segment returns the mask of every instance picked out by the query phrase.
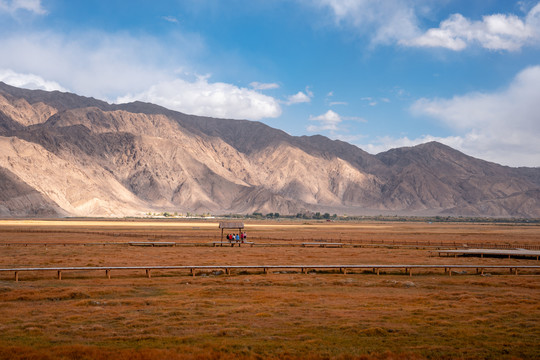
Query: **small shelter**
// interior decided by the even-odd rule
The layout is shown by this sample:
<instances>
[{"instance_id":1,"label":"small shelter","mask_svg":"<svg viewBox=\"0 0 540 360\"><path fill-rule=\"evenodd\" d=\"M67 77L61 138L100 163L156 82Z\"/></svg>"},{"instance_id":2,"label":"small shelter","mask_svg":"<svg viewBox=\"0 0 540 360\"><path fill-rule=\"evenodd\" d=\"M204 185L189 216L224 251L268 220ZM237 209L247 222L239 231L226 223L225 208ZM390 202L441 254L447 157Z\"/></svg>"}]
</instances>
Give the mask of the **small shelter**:
<instances>
[{"instance_id":1,"label":"small shelter","mask_svg":"<svg viewBox=\"0 0 540 360\"><path fill-rule=\"evenodd\" d=\"M238 229L239 234L244 228L244 223L240 222L220 222L219 227L221 230L221 242L223 242L223 237L225 228L226 229Z\"/></svg>"}]
</instances>

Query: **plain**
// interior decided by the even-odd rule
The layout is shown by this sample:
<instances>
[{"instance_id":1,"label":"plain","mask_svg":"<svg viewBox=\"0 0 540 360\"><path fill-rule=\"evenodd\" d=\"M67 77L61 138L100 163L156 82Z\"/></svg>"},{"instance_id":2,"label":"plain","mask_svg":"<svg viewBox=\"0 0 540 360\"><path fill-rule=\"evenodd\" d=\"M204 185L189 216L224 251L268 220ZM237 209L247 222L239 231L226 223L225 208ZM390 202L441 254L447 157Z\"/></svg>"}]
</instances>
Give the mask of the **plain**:
<instances>
[{"instance_id":1,"label":"plain","mask_svg":"<svg viewBox=\"0 0 540 360\"><path fill-rule=\"evenodd\" d=\"M5 359L196 358L204 359L255 358L376 358L508 358L539 358L540 275L536 272L524 272L517 276L502 271L481 275L469 272L449 276L440 271L427 270L408 276L399 271L384 271L378 276L368 271L344 274L333 271L313 271L306 274L288 271L266 274L256 271L240 271L227 275L217 271L198 271L194 277L187 271L156 271L149 280L142 272L131 271L115 272L110 280L102 274L87 272L67 272L59 281L52 273L24 273L16 283L11 274L0 274L0 358ZM481 224L406 222L246 222L248 236L257 246L213 247L207 245L221 237L217 221L107 221L73 220L69 221L0 221L0 267L54 267L69 266L307 264L465 264L538 265L537 260L494 257L440 257L433 251L444 243L460 247L471 244L519 246L540 245L540 226L527 224ZM341 248L301 247L305 241L338 241L348 245ZM175 247L150 247L128 246L133 242L178 242Z\"/></svg>"}]
</instances>

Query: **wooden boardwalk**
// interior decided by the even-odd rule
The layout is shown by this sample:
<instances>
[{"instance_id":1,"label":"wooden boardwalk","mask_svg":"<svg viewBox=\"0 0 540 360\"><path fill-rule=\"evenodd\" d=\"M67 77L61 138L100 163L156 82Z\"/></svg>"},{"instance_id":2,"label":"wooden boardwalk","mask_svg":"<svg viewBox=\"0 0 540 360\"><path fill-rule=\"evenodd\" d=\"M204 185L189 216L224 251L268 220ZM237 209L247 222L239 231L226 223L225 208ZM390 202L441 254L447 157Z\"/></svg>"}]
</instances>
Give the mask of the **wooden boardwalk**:
<instances>
[{"instance_id":1,"label":"wooden boardwalk","mask_svg":"<svg viewBox=\"0 0 540 360\"><path fill-rule=\"evenodd\" d=\"M447 256L453 255L451 256L457 257L457 255L478 255L483 258L484 255L499 256L508 256L508 258L513 256L518 257L532 257L537 259L535 260L540 260L540 251L536 251L523 249L457 249L455 250L439 250L437 251L440 257L443 253Z\"/></svg>"},{"instance_id":2,"label":"wooden boardwalk","mask_svg":"<svg viewBox=\"0 0 540 360\"><path fill-rule=\"evenodd\" d=\"M308 247L312 246L317 247L343 247L344 245L344 243L326 242L304 242L303 244L302 242L302 247Z\"/></svg>"},{"instance_id":3,"label":"wooden boardwalk","mask_svg":"<svg viewBox=\"0 0 540 360\"><path fill-rule=\"evenodd\" d=\"M293 270L305 274L314 270L321 270L325 271L334 270L344 274L357 270L368 270L375 274L380 275L380 270L403 270L403 273L412 276L414 270L435 270L440 269L450 276L458 270L474 269L477 274L484 274L485 270L509 270L510 274L518 275L519 270L533 270L535 275L540 275L540 266L528 265L493 265L481 264L469 265L447 264L426 265L420 264L344 264L340 265L205 265L159 266L122 266L78 267L45 267L23 268L0 268L0 273L10 272L14 274L15 281L19 281L19 277L20 273L29 272L55 272L58 279L62 280L62 273L77 271L100 271L105 272L106 277L111 279L111 271L144 270L149 279L153 270L189 270L190 274L195 276L197 271L222 271L229 276L233 270L237 271L258 270L266 274L270 272Z\"/></svg>"},{"instance_id":4,"label":"wooden boardwalk","mask_svg":"<svg viewBox=\"0 0 540 360\"><path fill-rule=\"evenodd\" d=\"M425 245L428 243L395 244L382 242L380 243L370 243L326 242L322 241L302 242L258 242L250 241L244 243L254 247L313 247L336 248L393 248L416 249L429 249L440 254L445 254L449 255L471 253L477 249L455 249L449 250L448 247L444 247L437 245ZM148 241L98 242L62 242L58 241L48 242L0 242L0 247L5 246L21 246L25 247L32 246L101 246L125 246L158 247L210 247L231 244L227 241L198 242L174 241L157 241L148 239ZM479 249L484 251L484 254L488 254L488 251L508 251L512 256L514 251L532 251L524 249L490 248L488 249ZM526 248L527 245L520 245ZM535 252L540 253L540 251Z\"/></svg>"},{"instance_id":5,"label":"wooden boardwalk","mask_svg":"<svg viewBox=\"0 0 540 360\"><path fill-rule=\"evenodd\" d=\"M171 247L176 245L176 243L174 242L150 242L146 241L148 242L130 242L128 243L130 246L134 246L153 247Z\"/></svg>"}]
</instances>

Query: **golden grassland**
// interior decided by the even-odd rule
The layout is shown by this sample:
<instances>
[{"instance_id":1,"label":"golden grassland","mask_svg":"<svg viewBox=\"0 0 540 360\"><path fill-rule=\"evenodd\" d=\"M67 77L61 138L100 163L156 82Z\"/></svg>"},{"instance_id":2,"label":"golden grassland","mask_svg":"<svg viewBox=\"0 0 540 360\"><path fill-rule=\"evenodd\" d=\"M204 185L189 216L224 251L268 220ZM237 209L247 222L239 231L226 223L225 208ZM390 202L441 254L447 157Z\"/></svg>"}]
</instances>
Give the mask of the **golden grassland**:
<instances>
[{"instance_id":1,"label":"golden grassland","mask_svg":"<svg viewBox=\"0 0 540 360\"><path fill-rule=\"evenodd\" d=\"M449 223L381 222L336 222L314 221L258 221L250 220L245 222L250 241L266 242L276 240L296 242L317 240L328 240L354 243L359 242L449 242L458 244L478 243L539 244L540 225L514 224ZM0 220L0 240L10 242L23 242L60 241L64 242L107 241L133 241L134 237L154 239L168 239L172 241L201 241L206 242L219 239L220 232L218 228L219 220L81 220Z\"/></svg>"},{"instance_id":2,"label":"golden grassland","mask_svg":"<svg viewBox=\"0 0 540 360\"><path fill-rule=\"evenodd\" d=\"M240 271L229 275L203 271L193 277L186 271L154 271L150 280L140 271L114 271L110 280L95 272L66 272L61 280L54 279L53 273L24 273L16 283L12 274L0 274L0 359L259 359L263 358L314 359L386 359L467 358L540 359L540 275L526 272L518 276L501 272L492 276L465 274L450 277L438 271L423 271L411 277L390 270L378 276L368 273L339 274L333 271L304 274L287 272L266 274ZM166 237L165 241L206 242L221 236L216 222L90 221L0 222L0 267L61 266L85 266L259 264L407 264L538 264L537 260L469 257L440 258L428 250L412 248L188 247L141 248L112 244ZM245 224L251 241L284 243L333 238L344 242L393 240L405 242L447 241L512 244L540 244L540 226L526 225L391 223L256 222ZM90 246L75 245L84 244L111 244Z\"/></svg>"}]
</instances>

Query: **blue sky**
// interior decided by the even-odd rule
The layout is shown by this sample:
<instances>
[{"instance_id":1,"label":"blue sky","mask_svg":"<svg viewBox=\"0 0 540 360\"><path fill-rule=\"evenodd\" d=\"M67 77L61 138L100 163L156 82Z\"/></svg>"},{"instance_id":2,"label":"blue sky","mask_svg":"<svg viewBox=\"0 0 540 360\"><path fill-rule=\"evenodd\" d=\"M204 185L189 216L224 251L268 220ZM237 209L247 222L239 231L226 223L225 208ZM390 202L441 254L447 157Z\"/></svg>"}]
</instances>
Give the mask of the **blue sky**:
<instances>
[{"instance_id":1,"label":"blue sky","mask_svg":"<svg viewBox=\"0 0 540 360\"><path fill-rule=\"evenodd\" d=\"M147 101L190 114L257 120L295 135L320 134L352 143L371 153L437 140L473 156L511 166L540 166L540 2L500 0L271 0L192 0L130 1L0 0L0 80L21 87L68 91L113 102Z\"/></svg>"}]
</instances>

